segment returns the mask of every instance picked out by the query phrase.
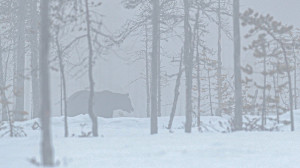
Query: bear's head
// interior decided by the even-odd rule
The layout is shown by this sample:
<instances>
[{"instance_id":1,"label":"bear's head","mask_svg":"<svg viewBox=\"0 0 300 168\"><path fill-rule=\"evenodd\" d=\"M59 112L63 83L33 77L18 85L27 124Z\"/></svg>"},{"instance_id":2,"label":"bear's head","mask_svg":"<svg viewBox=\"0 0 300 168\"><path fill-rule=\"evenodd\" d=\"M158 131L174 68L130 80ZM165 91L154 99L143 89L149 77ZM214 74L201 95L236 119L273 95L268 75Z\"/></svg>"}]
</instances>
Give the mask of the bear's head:
<instances>
[{"instance_id":1,"label":"bear's head","mask_svg":"<svg viewBox=\"0 0 300 168\"><path fill-rule=\"evenodd\" d=\"M120 102L120 109L122 110L130 113L134 111L134 109L131 102L129 95L130 94L123 94L121 99L122 99Z\"/></svg>"}]
</instances>

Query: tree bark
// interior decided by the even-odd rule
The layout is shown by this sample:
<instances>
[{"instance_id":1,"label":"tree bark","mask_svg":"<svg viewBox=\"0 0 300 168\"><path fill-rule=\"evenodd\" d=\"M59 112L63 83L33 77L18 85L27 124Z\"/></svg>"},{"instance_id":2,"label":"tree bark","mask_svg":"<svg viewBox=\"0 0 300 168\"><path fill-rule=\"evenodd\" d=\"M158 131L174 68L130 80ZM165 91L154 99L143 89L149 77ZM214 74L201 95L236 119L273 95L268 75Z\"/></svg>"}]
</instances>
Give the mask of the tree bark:
<instances>
[{"instance_id":1,"label":"tree bark","mask_svg":"<svg viewBox=\"0 0 300 168\"><path fill-rule=\"evenodd\" d=\"M198 93L197 98L197 125L199 129L201 125L200 117L201 115L201 81L200 76L201 78L200 73L200 55L198 47L199 43L198 45L198 36L197 38L197 53L196 57L197 67L197 95Z\"/></svg>"},{"instance_id":2,"label":"tree bark","mask_svg":"<svg viewBox=\"0 0 300 168\"><path fill-rule=\"evenodd\" d=\"M214 116L212 104L212 100L211 87L211 83L210 70L208 67L207 70L208 79L209 85L208 83L209 91L209 102L210 106L211 116Z\"/></svg>"},{"instance_id":3,"label":"tree bark","mask_svg":"<svg viewBox=\"0 0 300 168\"><path fill-rule=\"evenodd\" d=\"M266 122L266 84L267 80L266 77L267 79L266 68L266 55L264 55L263 70L264 68L263 72L264 78L263 96L263 103L262 116L262 120L261 129L264 130L264 127L266 123L265 120ZM266 53L265 48L265 46L263 46L263 51L264 49L263 53Z\"/></svg>"},{"instance_id":4,"label":"tree bark","mask_svg":"<svg viewBox=\"0 0 300 168\"><path fill-rule=\"evenodd\" d=\"M218 0L218 59L217 76L217 83L218 89L217 87L218 95L218 110L216 111L216 115L219 116L221 116L223 100L222 99L222 64L221 49L222 51L221 42L222 37L221 30L222 26L221 17L221 4L220 0Z\"/></svg>"},{"instance_id":5,"label":"tree bark","mask_svg":"<svg viewBox=\"0 0 300 168\"><path fill-rule=\"evenodd\" d=\"M234 69L235 89L235 106L234 115L235 113L234 120L234 124L235 130L242 130L242 116L243 111L242 109L243 105L242 98L243 100L242 94L242 90L241 71L241 66L240 59L241 47L240 32L239 9L240 3L239 5L239 0L234 0L233 3L233 17L234 37Z\"/></svg>"},{"instance_id":6,"label":"tree bark","mask_svg":"<svg viewBox=\"0 0 300 168\"><path fill-rule=\"evenodd\" d=\"M193 61L193 57L190 52L191 46L191 28L189 22L189 16L190 4L189 0L184 0L184 47L184 63L185 67L186 85L186 115L185 132L187 133L191 133L192 125L192 110L193 112L192 105L192 77Z\"/></svg>"},{"instance_id":7,"label":"tree bark","mask_svg":"<svg viewBox=\"0 0 300 168\"><path fill-rule=\"evenodd\" d=\"M180 64L178 73L176 81L176 83L174 91L174 98L173 102L172 109L170 116L168 127L168 129L171 129L172 127L173 121L174 119L177 106L177 104L179 96L180 92L179 94L179 89L181 80L182 72L183 74L182 63L183 62L182 55L184 53L181 53L180 60Z\"/></svg>"},{"instance_id":8,"label":"tree bark","mask_svg":"<svg viewBox=\"0 0 300 168\"><path fill-rule=\"evenodd\" d=\"M194 46L196 50L196 54L197 72L197 106L197 126L200 130L201 123L200 119L201 111L201 88L200 71L200 61L199 44L200 39L199 32L199 23L200 11L200 7L198 4L197 8L196 19L194 31L194 37L195 37L194 41L196 41L196 46Z\"/></svg>"},{"instance_id":9,"label":"tree bark","mask_svg":"<svg viewBox=\"0 0 300 168\"><path fill-rule=\"evenodd\" d=\"M15 95L16 93L16 107L15 111L24 111L24 78L25 72L24 74L25 68L25 26L26 6L26 1L24 0L20 0L18 3L18 39L17 44L18 42L17 49L17 59L16 86ZM22 116L15 115L15 120L19 120Z\"/></svg>"},{"instance_id":10,"label":"tree bark","mask_svg":"<svg viewBox=\"0 0 300 168\"><path fill-rule=\"evenodd\" d=\"M158 112L158 116L161 117L162 113L161 115L161 61L160 44L160 40L161 36L160 31L160 6L159 6L158 23L158 33L157 46L158 44L157 49L158 49L157 56L158 54L157 64L158 62L157 66L158 70L157 74L158 72L157 78L158 76L158 84L157 82L158 88L158 99L157 103L158 109L157 108Z\"/></svg>"},{"instance_id":11,"label":"tree bark","mask_svg":"<svg viewBox=\"0 0 300 168\"><path fill-rule=\"evenodd\" d=\"M158 112L158 101L157 97L158 91L157 85L158 87L158 67L157 69L158 63L158 58L159 58L158 54L158 50L159 27L159 4L159 0L153 0L152 2L153 7L152 20L153 32L152 37L153 35L152 42L152 51L151 70L151 118L151 134L157 134L158 132L157 120Z\"/></svg>"},{"instance_id":12,"label":"tree bark","mask_svg":"<svg viewBox=\"0 0 300 168\"><path fill-rule=\"evenodd\" d=\"M32 102L33 100L32 107L32 118L36 118L40 117L39 112L39 107L40 101L39 103L40 98L39 93L39 89L38 64L38 19L37 4L37 0L32 0L31 5L31 38L30 42L31 44L31 66L32 86Z\"/></svg>"},{"instance_id":13,"label":"tree bark","mask_svg":"<svg viewBox=\"0 0 300 168\"><path fill-rule=\"evenodd\" d=\"M39 61L40 73L40 84L41 102L41 106L40 104L41 110L40 112L41 116L42 140L41 148L42 152L42 162L43 166L54 166L54 155L53 153L52 142L50 124L51 111L50 106L50 102L49 69L49 63L48 59L49 51L49 40L50 36L49 29L50 25L49 16L49 1L47 0L42 0L41 3L40 9L41 13L41 19L40 42L40 53L39 51L40 57Z\"/></svg>"},{"instance_id":14,"label":"tree bark","mask_svg":"<svg viewBox=\"0 0 300 168\"><path fill-rule=\"evenodd\" d=\"M278 125L279 123L279 114L278 101L277 103L278 100L276 99L279 99L278 93L276 87L277 89L276 84L275 75L273 75L273 81L274 93L276 101L275 105L276 107L276 114L277 118L276 118Z\"/></svg>"},{"instance_id":15,"label":"tree bark","mask_svg":"<svg viewBox=\"0 0 300 168\"><path fill-rule=\"evenodd\" d=\"M92 44L90 23L89 8L88 0L85 0L86 17L87 31L87 38L89 53L89 61L88 59L89 64L89 68L88 72L89 76L90 90L89 96L88 111L89 115L92 121L92 132L94 137L97 137L98 135L98 124L97 117L93 111L94 92L94 88L93 71L93 49Z\"/></svg>"},{"instance_id":16,"label":"tree bark","mask_svg":"<svg viewBox=\"0 0 300 168\"><path fill-rule=\"evenodd\" d=\"M145 27L146 34L146 38L145 43L146 47L145 56L146 72L146 89L147 101L147 105L146 109L147 113L147 117L150 117L150 98L151 100L150 91L149 76L149 63L148 48L148 30L147 23Z\"/></svg>"},{"instance_id":17,"label":"tree bark","mask_svg":"<svg viewBox=\"0 0 300 168\"><path fill-rule=\"evenodd\" d=\"M298 102L297 89L297 56L295 50L295 43L293 39L293 48L294 62L294 66L295 70L294 71L294 99L295 109L297 109Z\"/></svg>"},{"instance_id":18,"label":"tree bark","mask_svg":"<svg viewBox=\"0 0 300 168\"><path fill-rule=\"evenodd\" d=\"M293 105L293 97L292 84L292 80L289 68L289 64L287 56L287 53L282 43L280 42L281 47L283 51L285 64L287 68L288 81L289 91L289 96L290 112L291 127L291 131L294 131L294 120Z\"/></svg>"},{"instance_id":19,"label":"tree bark","mask_svg":"<svg viewBox=\"0 0 300 168\"><path fill-rule=\"evenodd\" d=\"M63 57L62 54L63 54L60 46L58 37L59 35L59 30L57 30L56 35L55 44L56 42L57 51L57 55L59 59L59 68L61 76L62 83L63 96L64 112L64 123L65 137L68 137L68 128L67 111L67 95L65 74L64 67Z\"/></svg>"},{"instance_id":20,"label":"tree bark","mask_svg":"<svg viewBox=\"0 0 300 168\"><path fill-rule=\"evenodd\" d=\"M4 66L3 68L2 50L2 46L1 37L0 38L0 97L2 101L1 105L1 109L2 115L1 114L2 120L3 121L7 121L8 119L8 113L5 102L6 102L5 89L4 90L5 86L4 75L3 70Z\"/></svg>"}]
</instances>

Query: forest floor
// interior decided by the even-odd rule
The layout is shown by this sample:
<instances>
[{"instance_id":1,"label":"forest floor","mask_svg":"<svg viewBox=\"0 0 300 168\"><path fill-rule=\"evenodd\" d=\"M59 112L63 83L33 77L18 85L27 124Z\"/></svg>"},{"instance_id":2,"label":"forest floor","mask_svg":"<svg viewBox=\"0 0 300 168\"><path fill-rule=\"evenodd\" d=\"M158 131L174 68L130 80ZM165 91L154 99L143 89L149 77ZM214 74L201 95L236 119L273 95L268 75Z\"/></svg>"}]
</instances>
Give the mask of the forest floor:
<instances>
[{"instance_id":1,"label":"forest floor","mask_svg":"<svg viewBox=\"0 0 300 168\"><path fill-rule=\"evenodd\" d=\"M91 127L90 120L87 115L69 118L69 124L70 138L64 138L63 117L56 117L52 119L52 133L55 157L59 167L80 168L192 168L300 168L300 115L299 111L296 116L296 132L288 132L289 126L281 127L280 131L272 132L248 132L220 133L223 132L230 132L229 127L230 125L225 118L211 117L201 117L202 124L206 125L201 133L196 127L191 134L184 134L184 117L176 117L174 121L173 130L169 131L166 127L168 123L168 117L163 117L159 119L159 134L150 136L149 119L127 118L121 118L107 119L99 118L99 138L86 137ZM40 162L40 129L35 127L38 120L30 120L30 121L15 123L15 126L21 126L15 129L20 132L21 127L27 136L25 137L11 138L6 135L0 139L0 168L32 168L36 167L32 162L36 160ZM3 129L0 134L4 133Z\"/></svg>"}]
</instances>

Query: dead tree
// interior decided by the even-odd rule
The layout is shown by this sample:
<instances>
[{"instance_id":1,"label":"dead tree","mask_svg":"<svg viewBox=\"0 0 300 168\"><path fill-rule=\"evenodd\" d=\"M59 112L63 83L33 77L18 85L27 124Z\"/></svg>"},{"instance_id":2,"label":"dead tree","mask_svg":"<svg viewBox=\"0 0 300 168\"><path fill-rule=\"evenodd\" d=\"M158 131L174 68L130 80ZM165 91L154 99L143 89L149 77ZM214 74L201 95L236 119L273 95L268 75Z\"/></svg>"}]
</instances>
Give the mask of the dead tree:
<instances>
[{"instance_id":1,"label":"dead tree","mask_svg":"<svg viewBox=\"0 0 300 168\"><path fill-rule=\"evenodd\" d=\"M184 70L182 68L183 60L182 56L183 58L183 52L181 52L179 69L178 72L175 86L174 91L174 98L172 108L170 115L169 123L168 125L168 129L171 129L172 127L173 122L175 115L177 104L180 92L179 91L181 80L182 74Z\"/></svg>"}]
</instances>

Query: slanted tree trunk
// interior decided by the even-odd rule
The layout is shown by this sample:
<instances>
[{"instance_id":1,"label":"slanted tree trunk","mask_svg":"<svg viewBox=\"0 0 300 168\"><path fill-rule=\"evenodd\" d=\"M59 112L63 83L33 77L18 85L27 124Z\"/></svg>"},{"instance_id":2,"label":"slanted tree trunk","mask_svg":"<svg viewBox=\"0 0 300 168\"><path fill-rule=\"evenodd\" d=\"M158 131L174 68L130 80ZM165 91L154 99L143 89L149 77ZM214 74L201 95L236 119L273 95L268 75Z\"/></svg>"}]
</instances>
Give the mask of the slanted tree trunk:
<instances>
[{"instance_id":1,"label":"slanted tree trunk","mask_svg":"<svg viewBox=\"0 0 300 168\"><path fill-rule=\"evenodd\" d=\"M235 130L242 130L242 115L243 110L242 109L243 105L242 98L243 100L242 93L242 89L241 70L240 56L241 51L240 32L239 10L240 4L239 5L239 0L233 0L233 17L234 37L234 65L235 93L235 106L234 115L235 113L234 120L234 124Z\"/></svg>"},{"instance_id":2,"label":"slanted tree trunk","mask_svg":"<svg viewBox=\"0 0 300 168\"><path fill-rule=\"evenodd\" d=\"M94 88L93 71L93 51L91 34L90 21L89 11L89 7L88 0L85 0L86 18L87 34L87 38L89 54L89 66L88 64L89 70L88 69L89 78L90 88L88 108L88 112L90 117L92 121L92 132L94 137L97 137L98 135L98 124L97 117L93 111L94 92Z\"/></svg>"},{"instance_id":3,"label":"slanted tree trunk","mask_svg":"<svg viewBox=\"0 0 300 168\"><path fill-rule=\"evenodd\" d=\"M39 59L40 75L40 83L41 103L40 107L42 135L41 151L42 157L42 165L45 166L50 166L48 167L54 166L54 157L52 143L50 124L51 109L50 108L50 98L49 65L48 57L49 53L49 41L50 36L49 29L50 25L49 16L49 0L42 0L40 6L41 16L40 45L40 49L39 53L40 55Z\"/></svg>"},{"instance_id":4,"label":"slanted tree trunk","mask_svg":"<svg viewBox=\"0 0 300 168\"><path fill-rule=\"evenodd\" d=\"M190 4L189 0L184 0L184 63L185 67L186 85L186 115L185 132L187 133L191 133L192 125L192 110L193 112L192 105L192 79L193 61L193 57L190 52L191 46L191 28L189 22L189 17Z\"/></svg>"},{"instance_id":5,"label":"slanted tree trunk","mask_svg":"<svg viewBox=\"0 0 300 168\"><path fill-rule=\"evenodd\" d=\"M159 27L159 10L160 12L159 5L159 0L153 0L152 3L153 3L152 20L153 33L152 34L152 51L151 70L151 118L151 134L157 134L158 132L157 118L158 114L158 101L157 97L158 91L157 85L158 87L158 67L157 69L159 56L158 55L158 50Z\"/></svg>"},{"instance_id":6,"label":"slanted tree trunk","mask_svg":"<svg viewBox=\"0 0 300 168\"><path fill-rule=\"evenodd\" d=\"M24 74L25 68L25 26L26 6L26 2L25 0L22 0L18 1L18 27L17 56L17 60L16 83L16 88L15 92L16 96L16 107L15 111L24 111L24 78L25 72ZM20 116L15 115L15 119L17 120L21 119Z\"/></svg>"},{"instance_id":7,"label":"slanted tree trunk","mask_svg":"<svg viewBox=\"0 0 300 168\"><path fill-rule=\"evenodd\" d=\"M217 74L217 80L218 102L218 110L216 111L216 115L219 116L221 116L223 100L222 99L222 66L221 49L222 51L221 43L222 35L221 30L222 26L221 17L221 4L220 0L218 0L218 33L218 57Z\"/></svg>"},{"instance_id":8,"label":"slanted tree trunk","mask_svg":"<svg viewBox=\"0 0 300 168\"><path fill-rule=\"evenodd\" d=\"M179 94L179 89L181 81L181 78L183 71L182 67L183 61L182 57L183 53L181 53L180 60L179 70L177 76L174 92L174 98L173 102L172 109L170 116L168 127L168 129L171 129L172 127L173 121L174 119L177 106L177 104L179 96L180 92Z\"/></svg>"},{"instance_id":9,"label":"slanted tree trunk","mask_svg":"<svg viewBox=\"0 0 300 168\"><path fill-rule=\"evenodd\" d=\"M292 80L291 74L289 66L288 54L284 45L283 42L276 38L276 36L269 31L266 30L266 34L267 32L279 45L282 50L284 58L284 60L288 78L288 82L289 96L290 115L291 125L291 131L294 131L294 117L293 104L294 102L293 97Z\"/></svg>"},{"instance_id":10,"label":"slanted tree trunk","mask_svg":"<svg viewBox=\"0 0 300 168\"><path fill-rule=\"evenodd\" d=\"M31 65L32 71L31 69L32 83L32 116L30 117L34 118L38 118L40 116L39 113L39 103L40 105L39 99L40 101L39 94L39 86L38 67L38 19L37 4L37 0L32 0L31 3L31 8L30 12L31 18L31 37L30 41L31 55Z\"/></svg>"},{"instance_id":11,"label":"slanted tree trunk","mask_svg":"<svg viewBox=\"0 0 300 168\"><path fill-rule=\"evenodd\" d=\"M288 81L289 91L289 97L290 113L291 127L291 131L294 131L294 121L293 104L293 97L292 84L292 80L289 68L289 64L287 56L287 52L286 52L285 48L281 42L280 41L281 49L282 47L284 57L285 65L287 68Z\"/></svg>"}]
</instances>

